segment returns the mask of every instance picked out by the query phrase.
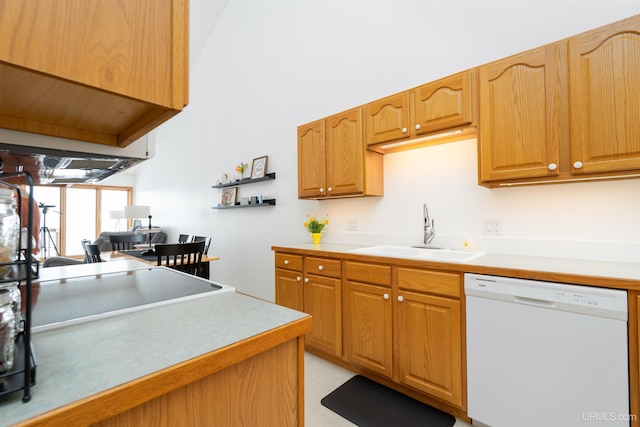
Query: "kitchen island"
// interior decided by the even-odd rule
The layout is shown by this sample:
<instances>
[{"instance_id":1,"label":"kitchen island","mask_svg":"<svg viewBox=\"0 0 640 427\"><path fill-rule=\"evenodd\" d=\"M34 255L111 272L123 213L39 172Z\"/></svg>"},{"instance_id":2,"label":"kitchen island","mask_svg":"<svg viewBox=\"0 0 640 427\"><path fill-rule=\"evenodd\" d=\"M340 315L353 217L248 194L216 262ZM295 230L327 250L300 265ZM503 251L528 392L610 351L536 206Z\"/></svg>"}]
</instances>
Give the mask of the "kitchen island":
<instances>
[{"instance_id":1,"label":"kitchen island","mask_svg":"<svg viewBox=\"0 0 640 427\"><path fill-rule=\"evenodd\" d=\"M248 425L303 425L303 337L311 328L311 316L235 292L213 293L199 298L149 308L139 311L35 333L32 337L37 361L37 376L30 403L22 403L20 392L0 398L0 426L97 426ZM50 278L61 275L57 267L41 271ZM134 262L121 262L122 268L133 269L142 267ZM94 274L104 274L103 268L112 263L97 264ZM92 265L80 265L81 275L85 275ZM68 272L76 266L64 267Z\"/></svg>"}]
</instances>

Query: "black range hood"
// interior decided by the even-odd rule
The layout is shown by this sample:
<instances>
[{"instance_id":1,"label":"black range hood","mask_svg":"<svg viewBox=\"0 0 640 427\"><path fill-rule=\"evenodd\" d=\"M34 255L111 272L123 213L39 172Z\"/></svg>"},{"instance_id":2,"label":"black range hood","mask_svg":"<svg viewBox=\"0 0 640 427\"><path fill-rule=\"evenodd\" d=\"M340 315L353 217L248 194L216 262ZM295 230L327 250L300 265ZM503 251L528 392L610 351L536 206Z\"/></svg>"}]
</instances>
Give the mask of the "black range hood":
<instances>
[{"instance_id":1,"label":"black range hood","mask_svg":"<svg viewBox=\"0 0 640 427\"><path fill-rule=\"evenodd\" d=\"M114 174L129 168L143 161L139 158L89 153L74 151L0 143L0 157L3 173L29 172L33 178L35 184L43 185L52 184L97 183Z\"/></svg>"}]
</instances>

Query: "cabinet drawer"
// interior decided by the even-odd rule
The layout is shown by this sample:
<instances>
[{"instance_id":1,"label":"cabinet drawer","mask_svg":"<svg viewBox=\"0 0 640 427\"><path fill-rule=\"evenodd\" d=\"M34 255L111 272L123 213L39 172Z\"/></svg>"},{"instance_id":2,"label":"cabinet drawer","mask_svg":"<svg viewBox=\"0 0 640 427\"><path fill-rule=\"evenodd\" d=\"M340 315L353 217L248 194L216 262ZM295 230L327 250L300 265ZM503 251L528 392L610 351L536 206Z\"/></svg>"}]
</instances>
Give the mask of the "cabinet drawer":
<instances>
[{"instance_id":1,"label":"cabinet drawer","mask_svg":"<svg viewBox=\"0 0 640 427\"><path fill-rule=\"evenodd\" d=\"M275 253L275 267L285 269L298 271L302 271L303 264L301 255L296 255L281 253Z\"/></svg>"},{"instance_id":2,"label":"cabinet drawer","mask_svg":"<svg viewBox=\"0 0 640 427\"><path fill-rule=\"evenodd\" d=\"M305 261L306 273L339 278L341 277L341 261L335 259L319 258L307 257Z\"/></svg>"},{"instance_id":3,"label":"cabinet drawer","mask_svg":"<svg viewBox=\"0 0 640 427\"><path fill-rule=\"evenodd\" d=\"M391 286L391 267L387 265L381 265L366 263L347 261L345 264L345 271L346 279L354 281L380 285L385 286Z\"/></svg>"},{"instance_id":4,"label":"cabinet drawer","mask_svg":"<svg viewBox=\"0 0 640 427\"><path fill-rule=\"evenodd\" d=\"M426 270L406 268L398 268L398 285L400 289L417 291L460 298L460 287L461 279L459 274L439 272Z\"/></svg>"}]
</instances>

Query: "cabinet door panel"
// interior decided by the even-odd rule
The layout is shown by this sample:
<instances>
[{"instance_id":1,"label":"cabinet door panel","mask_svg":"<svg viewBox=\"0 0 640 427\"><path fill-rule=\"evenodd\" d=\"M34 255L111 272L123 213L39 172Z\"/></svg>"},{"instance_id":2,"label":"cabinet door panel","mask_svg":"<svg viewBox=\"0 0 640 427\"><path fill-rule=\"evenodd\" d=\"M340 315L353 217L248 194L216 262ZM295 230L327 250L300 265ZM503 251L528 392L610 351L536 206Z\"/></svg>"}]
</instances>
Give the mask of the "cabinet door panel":
<instances>
[{"instance_id":1,"label":"cabinet door panel","mask_svg":"<svg viewBox=\"0 0 640 427\"><path fill-rule=\"evenodd\" d=\"M284 306L299 311L303 311L303 298L302 273L299 272L276 269L276 304Z\"/></svg>"},{"instance_id":2,"label":"cabinet door panel","mask_svg":"<svg viewBox=\"0 0 640 427\"><path fill-rule=\"evenodd\" d=\"M640 15L569 39L569 57L571 84L570 88L571 116L571 163L578 161L584 165L580 168L572 167L572 173L579 174L640 169Z\"/></svg>"},{"instance_id":3,"label":"cabinet door panel","mask_svg":"<svg viewBox=\"0 0 640 427\"><path fill-rule=\"evenodd\" d=\"M392 307L389 289L384 287L347 282L345 292L344 318L345 344L345 355L352 362L391 378L392 374Z\"/></svg>"},{"instance_id":4,"label":"cabinet door panel","mask_svg":"<svg viewBox=\"0 0 640 427\"><path fill-rule=\"evenodd\" d=\"M172 52L172 27L180 22L173 22L172 15L178 11L182 2L170 0L140 0L129 2L90 0L74 2L58 2L31 0L23 0L3 3L0 15L0 39L11 41L0 45L0 59L18 66L148 102L180 109L184 104L182 97L176 102L172 98L173 79L172 56L183 51Z\"/></svg>"},{"instance_id":5,"label":"cabinet door panel","mask_svg":"<svg viewBox=\"0 0 640 427\"><path fill-rule=\"evenodd\" d=\"M302 198L323 195L325 187L325 120L315 122L300 126L298 129L298 195Z\"/></svg>"},{"instance_id":6,"label":"cabinet door panel","mask_svg":"<svg viewBox=\"0 0 640 427\"><path fill-rule=\"evenodd\" d=\"M366 137L367 144L373 144L407 138L411 135L409 127L409 105L410 101L408 92L397 94L365 105Z\"/></svg>"},{"instance_id":7,"label":"cabinet door panel","mask_svg":"<svg viewBox=\"0 0 640 427\"><path fill-rule=\"evenodd\" d=\"M421 127L414 132L419 135L471 124L473 120L473 90L474 70L470 70L414 89L414 105L415 123Z\"/></svg>"},{"instance_id":8,"label":"cabinet door panel","mask_svg":"<svg viewBox=\"0 0 640 427\"><path fill-rule=\"evenodd\" d=\"M462 407L462 338L459 301L450 299L409 292L398 292L404 301L396 303L398 324L397 330L399 337L399 370L400 382Z\"/></svg>"},{"instance_id":9,"label":"cabinet door panel","mask_svg":"<svg viewBox=\"0 0 640 427\"><path fill-rule=\"evenodd\" d=\"M326 135L327 140L326 153L326 176L328 195L352 194L362 193L364 189L363 182L364 154L365 149L363 144L361 110L358 108L327 118Z\"/></svg>"},{"instance_id":10,"label":"cabinet door panel","mask_svg":"<svg viewBox=\"0 0 640 427\"><path fill-rule=\"evenodd\" d=\"M556 99L557 95L555 45L543 47L483 66L479 68L479 89L480 107L479 134L481 181L554 176L559 174L559 168L549 169L550 163L559 164L559 156L558 147L559 123Z\"/></svg>"},{"instance_id":11,"label":"cabinet door panel","mask_svg":"<svg viewBox=\"0 0 640 427\"><path fill-rule=\"evenodd\" d=\"M318 276L307 275L308 281L304 285L304 311L313 316L313 330L306 336L307 343L330 354L342 357L342 331L341 296L341 280Z\"/></svg>"}]
</instances>

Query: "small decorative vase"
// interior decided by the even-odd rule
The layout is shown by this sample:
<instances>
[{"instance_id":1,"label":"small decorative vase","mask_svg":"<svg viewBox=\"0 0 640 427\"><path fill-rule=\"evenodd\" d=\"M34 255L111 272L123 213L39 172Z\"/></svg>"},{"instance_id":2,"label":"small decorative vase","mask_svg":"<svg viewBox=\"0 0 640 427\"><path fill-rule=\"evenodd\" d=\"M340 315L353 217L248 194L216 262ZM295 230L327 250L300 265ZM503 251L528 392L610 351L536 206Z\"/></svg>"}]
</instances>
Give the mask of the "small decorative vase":
<instances>
[{"instance_id":1,"label":"small decorative vase","mask_svg":"<svg viewBox=\"0 0 640 427\"><path fill-rule=\"evenodd\" d=\"M313 244L320 244L322 233L311 233L312 240Z\"/></svg>"}]
</instances>

